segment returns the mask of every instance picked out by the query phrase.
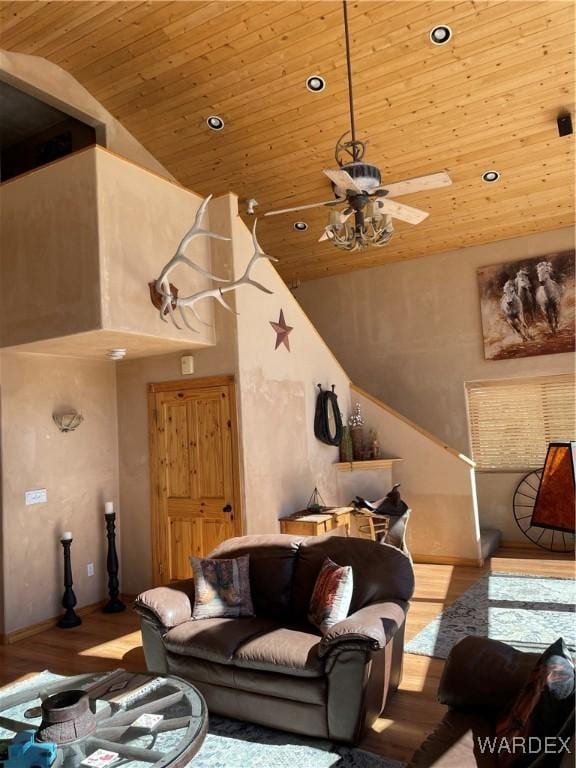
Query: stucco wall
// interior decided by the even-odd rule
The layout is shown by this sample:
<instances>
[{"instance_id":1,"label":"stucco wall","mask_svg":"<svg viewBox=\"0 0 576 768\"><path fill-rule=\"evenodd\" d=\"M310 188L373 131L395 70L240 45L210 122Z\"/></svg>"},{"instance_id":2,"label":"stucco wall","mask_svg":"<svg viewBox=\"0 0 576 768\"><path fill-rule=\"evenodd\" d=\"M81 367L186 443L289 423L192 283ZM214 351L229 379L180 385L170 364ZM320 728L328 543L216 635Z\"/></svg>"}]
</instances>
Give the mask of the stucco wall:
<instances>
[{"instance_id":1,"label":"stucco wall","mask_svg":"<svg viewBox=\"0 0 576 768\"><path fill-rule=\"evenodd\" d=\"M182 238L191 227L202 198L183 187L161 178L100 148L95 148L96 159L99 259L102 303L102 327L184 341L183 346L191 341L199 345L214 344L213 326L195 323L197 334L186 329L178 331L171 322L163 322L151 304L148 283L158 277L162 268L175 253ZM184 296L212 286L211 281L191 268L179 264L170 276L170 280L179 288L179 295ZM209 269L211 261L209 238L201 237L192 239L185 254L201 268ZM213 324L214 302L207 301L197 309L206 323ZM205 214L202 226L210 230L210 209Z\"/></svg>"},{"instance_id":2,"label":"stucco wall","mask_svg":"<svg viewBox=\"0 0 576 768\"><path fill-rule=\"evenodd\" d=\"M313 428L318 383L325 388L335 385L341 411L346 417L349 412L349 379L290 291L269 262L262 260L254 270L253 277L274 292L271 296L247 287L236 294L240 407L244 463L245 501L248 534L279 531L278 519L304 507L316 485L327 504L339 504L351 500L345 480L332 465L338 460L338 448L325 445L315 438ZM253 252L251 235L239 217L233 219L234 231L234 258L236 275L241 274ZM289 336L290 352L282 345L275 350L276 335L269 321L278 321L281 308L287 325L294 327Z\"/></svg>"},{"instance_id":3,"label":"stucco wall","mask_svg":"<svg viewBox=\"0 0 576 768\"><path fill-rule=\"evenodd\" d=\"M76 334L102 329L123 334L82 337L86 348L93 344L101 353L106 351L106 336L113 346L127 347L129 354L137 350L158 354L159 339L171 340L171 349L215 344L212 325L197 323L198 333L180 333L171 322L163 322L150 300L148 283L158 277L162 268L175 253L181 239L191 226L202 198L186 189L99 147L92 147L3 184L0 191L3 246L0 265L6 285L12 286L0 307L1 344L11 346L65 337L71 355L75 355ZM184 296L212 285L206 277L180 264L169 277ZM208 238L193 238L186 253L199 267L210 267L210 254ZM207 301L199 311L207 324L213 321L213 305ZM209 213L202 224L210 229ZM54 352L54 341L45 351Z\"/></svg>"},{"instance_id":4,"label":"stucco wall","mask_svg":"<svg viewBox=\"0 0 576 768\"><path fill-rule=\"evenodd\" d=\"M72 547L74 584L79 606L91 604L106 597L106 554L103 503L107 500L117 501L117 451L115 367L111 362L91 362L59 357L4 352L0 354L2 367L2 498L3 516L5 633L57 616L61 611L63 575L60 536L64 530L71 530L75 538ZM76 432L60 434L52 419L52 412L65 406L73 407L82 413L85 420ZM48 502L28 507L24 502L25 490L47 488ZM86 565L91 561L95 566L95 576L87 577Z\"/></svg>"},{"instance_id":5,"label":"stucco wall","mask_svg":"<svg viewBox=\"0 0 576 768\"><path fill-rule=\"evenodd\" d=\"M574 353L497 361L484 360L476 271L478 267L574 247L574 233L568 228L391 264L378 268L305 283L296 292L296 296L338 358L357 384L465 454L470 455L464 385L466 381L559 373L574 371ZM477 484L481 524L500 528L507 540L526 541L512 520L511 497L519 475L478 473Z\"/></svg>"},{"instance_id":6,"label":"stucco wall","mask_svg":"<svg viewBox=\"0 0 576 768\"><path fill-rule=\"evenodd\" d=\"M377 431L384 455L404 458L403 462L394 465L394 481L401 483L401 493L412 510L407 532L407 546L417 562L434 562L435 558L452 558L476 564L481 559L480 540L473 468L468 460L421 432L417 426L399 418L396 414L353 388L351 397L360 403L366 424Z\"/></svg>"},{"instance_id":7,"label":"stucco wall","mask_svg":"<svg viewBox=\"0 0 576 768\"><path fill-rule=\"evenodd\" d=\"M82 332L100 326L100 300L98 272L98 235L95 154L93 150L87 150L29 174L14 179L1 186L0 222L2 235L0 266L4 284L13 290L4 292L0 306L0 342L6 346Z\"/></svg>"},{"instance_id":8,"label":"stucco wall","mask_svg":"<svg viewBox=\"0 0 576 768\"><path fill-rule=\"evenodd\" d=\"M75 78L63 69L44 58L0 49L0 79L66 113L97 128L98 142L115 152L169 179L174 178L145 147L139 143Z\"/></svg>"},{"instance_id":9,"label":"stucco wall","mask_svg":"<svg viewBox=\"0 0 576 768\"><path fill-rule=\"evenodd\" d=\"M275 270L266 262L257 267L253 276L275 292L270 297L251 287L243 287L226 298L239 314L234 315L216 306L216 347L195 352L195 378L228 373L236 375L240 430L242 493L247 533L279 531L278 518L304 507L316 483L328 503L339 503L350 498L346 483L350 478L340 479L332 466L338 455L338 449L321 444L312 434L317 382L329 387L334 382L344 413L348 412L349 393L347 377ZM180 379L180 354L121 362L117 368L120 470L120 500L124 527L130 531L123 548L123 589L133 594L151 585L150 503L148 441L147 383ZM239 276L253 253L251 235L237 215L237 199L230 194L211 203L211 226L216 232L233 235L233 243L212 241L212 265L217 274ZM277 319L282 306L288 324L293 325L290 354L284 347L274 350L276 336L268 321Z\"/></svg>"},{"instance_id":10,"label":"stucco wall","mask_svg":"<svg viewBox=\"0 0 576 768\"><path fill-rule=\"evenodd\" d=\"M182 377L180 365L180 353L133 360L127 359L117 364L120 504L125 529L130 532L124 541L122 552L123 578L122 589L129 594L135 594L151 585L152 575L151 544L151 522L147 393L148 383L235 373L237 369L236 325L234 316L218 305L212 306L214 300L206 300L207 307L199 308L199 312L213 311L215 320L214 330L217 343L214 347L194 351L194 375ZM230 200L225 197L210 203L211 228L220 234L231 235ZM226 277L230 275L232 266L231 247L227 242L211 241L211 265L216 274ZM187 329L180 332L183 339L194 335ZM234 304L233 296L229 303Z\"/></svg>"}]
</instances>

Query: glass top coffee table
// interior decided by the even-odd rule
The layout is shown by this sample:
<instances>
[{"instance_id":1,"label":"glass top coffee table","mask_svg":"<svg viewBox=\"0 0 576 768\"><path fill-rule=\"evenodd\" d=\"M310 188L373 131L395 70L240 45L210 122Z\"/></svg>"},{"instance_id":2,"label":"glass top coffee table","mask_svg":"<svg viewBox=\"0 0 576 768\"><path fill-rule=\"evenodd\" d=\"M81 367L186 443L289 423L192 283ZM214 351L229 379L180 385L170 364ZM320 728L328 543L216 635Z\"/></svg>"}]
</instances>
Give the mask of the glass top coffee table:
<instances>
[{"instance_id":1,"label":"glass top coffee table","mask_svg":"<svg viewBox=\"0 0 576 768\"><path fill-rule=\"evenodd\" d=\"M35 767L40 768L108 768L163 768L167 766L182 768L195 756L204 741L208 722L207 708L202 696L193 686L182 679L173 676L128 673L122 669L115 672L64 677L43 673L0 692L0 762L11 768Z\"/></svg>"}]
</instances>

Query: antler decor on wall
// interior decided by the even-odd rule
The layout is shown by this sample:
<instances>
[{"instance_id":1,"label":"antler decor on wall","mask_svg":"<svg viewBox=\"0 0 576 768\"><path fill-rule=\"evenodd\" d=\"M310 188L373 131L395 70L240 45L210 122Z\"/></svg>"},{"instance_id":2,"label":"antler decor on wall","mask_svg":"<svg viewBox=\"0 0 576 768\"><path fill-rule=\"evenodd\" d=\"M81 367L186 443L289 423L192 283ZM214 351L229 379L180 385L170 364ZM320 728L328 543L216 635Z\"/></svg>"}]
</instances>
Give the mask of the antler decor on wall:
<instances>
[{"instance_id":1,"label":"antler decor on wall","mask_svg":"<svg viewBox=\"0 0 576 768\"><path fill-rule=\"evenodd\" d=\"M235 280L218 277L193 262L185 256L185 251L190 242L196 237L203 236L226 241L231 239L202 228L201 223L212 194L203 201L196 214L194 224L181 241L174 255L163 268L158 278L150 284L152 301L159 310L161 319L166 323L168 314L175 326L181 330L181 326L177 324L174 310L178 309L182 321L187 328L196 333L199 332L190 323L185 311L190 309L196 320L205 325L209 325L197 313L195 305L205 299L212 298L216 300L229 311L234 312L224 299L224 294L232 291L243 285L251 285L268 294L273 292L250 277L252 270L258 261L263 258L272 261L278 260L263 252L256 236L256 220L252 230L252 237L254 252L241 277ZM221 285L205 289L189 296L179 297L177 288L169 282L170 273L180 264L184 264Z\"/></svg>"}]
</instances>

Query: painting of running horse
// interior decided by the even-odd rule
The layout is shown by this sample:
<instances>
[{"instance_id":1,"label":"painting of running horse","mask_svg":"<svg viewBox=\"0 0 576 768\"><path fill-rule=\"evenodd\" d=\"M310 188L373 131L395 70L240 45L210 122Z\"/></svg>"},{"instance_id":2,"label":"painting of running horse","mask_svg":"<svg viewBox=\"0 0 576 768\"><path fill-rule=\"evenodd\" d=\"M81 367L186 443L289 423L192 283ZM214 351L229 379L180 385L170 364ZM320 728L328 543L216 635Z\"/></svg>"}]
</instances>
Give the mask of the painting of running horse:
<instances>
[{"instance_id":1,"label":"painting of running horse","mask_svg":"<svg viewBox=\"0 0 576 768\"><path fill-rule=\"evenodd\" d=\"M575 250L570 250L502 264L480 268L478 272L485 359L505 359L575 351Z\"/></svg>"}]
</instances>

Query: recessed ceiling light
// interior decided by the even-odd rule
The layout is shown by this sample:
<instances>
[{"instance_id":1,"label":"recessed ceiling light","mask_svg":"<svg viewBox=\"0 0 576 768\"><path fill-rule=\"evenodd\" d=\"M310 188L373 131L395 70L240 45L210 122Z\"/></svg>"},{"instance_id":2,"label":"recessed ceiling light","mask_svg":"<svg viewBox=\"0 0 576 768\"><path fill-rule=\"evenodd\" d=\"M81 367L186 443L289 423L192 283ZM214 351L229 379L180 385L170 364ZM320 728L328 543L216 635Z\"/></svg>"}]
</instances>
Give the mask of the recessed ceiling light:
<instances>
[{"instance_id":1,"label":"recessed ceiling light","mask_svg":"<svg viewBox=\"0 0 576 768\"><path fill-rule=\"evenodd\" d=\"M209 128L215 131L221 131L224 127L224 120L220 117L216 115L210 115L206 121Z\"/></svg>"},{"instance_id":2,"label":"recessed ceiling light","mask_svg":"<svg viewBox=\"0 0 576 768\"><path fill-rule=\"evenodd\" d=\"M314 75L307 78L306 82L306 86L309 91L316 93L323 91L325 89L326 85L325 79L318 75Z\"/></svg>"},{"instance_id":3,"label":"recessed ceiling light","mask_svg":"<svg viewBox=\"0 0 576 768\"><path fill-rule=\"evenodd\" d=\"M494 183L500 179L500 173L495 170L490 170L485 172L482 176L482 180L487 183Z\"/></svg>"},{"instance_id":4,"label":"recessed ceiling light","mask_svg":"<svg viewBox=\"0 0 576 768\"><path fill-rule=\"evenodd\" d=\"M433 44L438 45L443 45L449 42L452 36L452 31L450 27L446 25L436 25L430 32L430 39Z\"/></svg>"},{"instance_id":5,"label":"recessed ceiling light","mask_svg":"<svg viewBox=\"0 0 576 768\"><path fill-rule=\"evenodd\" d=\"M302 221L297 221L293 223L293 228L298 231L302 232L307 230L308 229L308 225L306 222Z\"/></svg>"}]
</instances>

